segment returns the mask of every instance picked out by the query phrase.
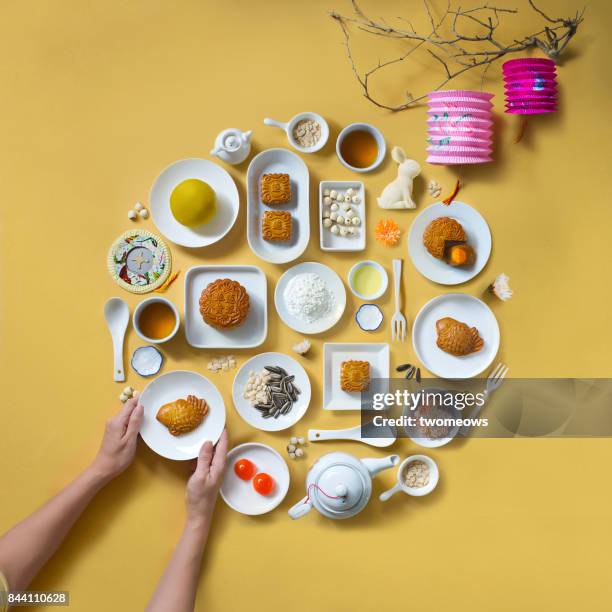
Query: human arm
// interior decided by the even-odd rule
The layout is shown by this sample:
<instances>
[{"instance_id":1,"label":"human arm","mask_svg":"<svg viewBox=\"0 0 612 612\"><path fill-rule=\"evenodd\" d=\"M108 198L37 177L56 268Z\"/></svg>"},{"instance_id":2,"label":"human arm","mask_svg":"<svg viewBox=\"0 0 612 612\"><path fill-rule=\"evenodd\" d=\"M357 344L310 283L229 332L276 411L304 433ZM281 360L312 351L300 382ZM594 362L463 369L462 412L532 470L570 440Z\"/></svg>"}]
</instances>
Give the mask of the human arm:
<instances>
[{"instance_id":1,"label":"human arm","mask_svg":"<svg viewBox=\"0 0 612 612\"><path fill-rule=\"evenodd\" d=\"M210 441L206 442L200 450L196 468L187 485L187 514L184 529L172 556L147 608L147 612L191 612L194 608L201 562L208 535L218 491L224 475L228 442L227 433L224 429L215 449Z\"/></svg>"},{"instance_id":2,"label":"human arm","mask_svg":"<svg viewBox=\"0 0 612 612\"><path fill-rule=\"evenodd\" d=\"M129 401L117 415L108 421L100 449L93 462L66 487L40 508L0 537L0 570L5 576L11 590L25 590L41 568L56 551L69 531L98 491L116 476L123 472L131 463L135 453L138 434L142 420L143 410L135 397Z\"/></svg>"}]
</instances>

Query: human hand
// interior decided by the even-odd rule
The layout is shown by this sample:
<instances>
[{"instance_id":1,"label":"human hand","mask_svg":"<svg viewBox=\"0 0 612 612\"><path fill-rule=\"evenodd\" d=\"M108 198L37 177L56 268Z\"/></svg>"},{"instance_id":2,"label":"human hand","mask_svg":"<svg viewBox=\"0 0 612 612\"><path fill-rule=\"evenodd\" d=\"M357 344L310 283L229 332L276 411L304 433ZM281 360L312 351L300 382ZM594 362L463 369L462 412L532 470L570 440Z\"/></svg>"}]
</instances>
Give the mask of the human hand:
<instances>
[{"instance_id":1,"label":"human hand","mask_svg":"<svg viewBox=\"0 0 612 612\"><path fill-rule=\"evenodd\" d=\"M187 506L188 520L199 520L208 513L212 513L214 505L225 471L228 442L227 432L225 428L215 448L210 441L205 442L200 451L195 470L187 484Z\"/></svg>"},{"instance_id":2,"label":"human hand","mask_svg":"<svg viewBox=\"0 0 612 612\"><path fill-rule=\"evenodd\" d=\"M134 397L128 400L125 405L119 413L107 421L105 432L99 451L93 462L91 467L95 474L108 481L117 476L127 469L132 462L135 454L138 435L143 417L143 408L138 402L138 398Z\"/></svg>"}]
</instances>

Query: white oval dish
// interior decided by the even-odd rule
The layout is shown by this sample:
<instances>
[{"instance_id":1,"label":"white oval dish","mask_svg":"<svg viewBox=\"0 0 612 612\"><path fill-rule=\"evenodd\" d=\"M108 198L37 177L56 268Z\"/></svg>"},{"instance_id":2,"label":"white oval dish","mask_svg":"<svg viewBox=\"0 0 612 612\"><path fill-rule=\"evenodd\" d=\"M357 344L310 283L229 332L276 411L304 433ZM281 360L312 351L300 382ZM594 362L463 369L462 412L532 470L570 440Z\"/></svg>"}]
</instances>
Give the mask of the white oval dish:
<instances>
[{"instance_id":1,"label":"white oval dish","mask_svg":"<svg viewBox=\"0 0 612 612\"><path fill-rule=\"evenodd\" d=\"M338 136L336 143L336 153L339 160L346 168L355 172L362 173L370 172L379 166L384 159L386 152L386 143L382 134L377 128L370 124L366 123L354 123L345 127ZM358 130L367 131L375 138L378 148L378 152L376 160L370 166L362 168L354 167L344 160L341 153L341 145L345 137L352 132Z\"/></svg>"},{"instance_id":2,"label":"white oval dish","mask_svg":"<svg viewBox=\"0 0 612 612\"><path fill-rule=\"evenodd\" d=\"M318 151L324 147L329 137L329 126L325 119L317 113L309 112L304 112L294 116L289 122L281 122L268 118L264 118L264 124L280 128L286 132L287 138L292 147L303 153L313 153ZM295 139L293 135L293 131L298 122L309 119L313 120L320 124L321 132L319 140L312 147L305 147L300 145Z\"/></svg>"},{"instance_id":3,"label":"white oval dish","mask_svg":"<svg viewBox=\"0 0 612 612\"><path fill-rule=\"evenodd\" d=\"M223 168L208 160L192 158L175 162L164 169L154 182L149 197L152 218L159 231L167 238L176 244L192 248L204 247L217 242L227 234L234 224L239 210L239 196L237 188L232 178ZM183 181L192 178L202 180L209 184L215 192L217 199L217 214L210 222L195 228L190 228L179 223L174 217L170 209L170 196L174 188Z\"/></svg>"},{"instance_id":4,"label":"white oval dish","mask_svg":"<svg viewBox=\"0 0 612 612\"><path fill-rule=\"evenodd\" d=\"M355 264L349 271L348 278L349 287L354 295L359 298L367 301L379 299L386 292L388 285L388 275L384 267L377 262L372 260L364 260ZM378 291L371 295L365 295L358 292L355 288L353 284L354 275L359 269L368 265L378 270L381 276L381 287Z\"/></svg>"},{"instance_id":5,"label":"white oval dish","mask_svg":"<svg viewBox=\"0 0 612 612\"><path fill-rule=\"evenodd\" d=\"M465 203L458 201L454 201L448 206L438 202L424 209L414 220L411 226L408 239L408 245L409 253L414 265L419 272L428 279L441 284L452 285L463 283L474 277L484 268L491 254L492 242L490 230L485 220L477 210ZM444 216L450 217L461 223L465 231L468 244L474 248L476 255L476 260L471 266L459 267L454 267L434 257L428 252L423 243L423 234L427 226L435 219Z\"/></svg>"},{"instance_id":6,"label":"white oval dish","mask_svg":"<svg viewBox=\"0 0 612 612\"><path fill-rule=\"evenodd\" d=\"M240 513L248 515L260 515L269 512L277 507L283 500L287 494L290 482L290 476L287 464L280 454L270 446L263 444L250 442L237 446L228 452L226 473L220 489L220 494L225 503L234 510ZM239 460L245 458L255 463L256 473L264 472L269 474L275 481L275 487L269 496L260 495L254 490L252 480L244 481L237 476L234 471L234 464Z\"/></svg>"},{"instance_id":7,"label":"white oval dish","mask_svg":"<svg viewBox=\"0 0 612 612\"><path fill-rule=\"evenodd\" d=\"M139 403L145 408L140 434L147 445L158 454L169 459L178 460L189 460L197 457L203 443L208 440L216 444L225 426L226 415L224 402L220 393L213 383L206 378L194 372L177 370L163 374L152 381L146 386L139 398ZM209 410L203 421L195 430L180 436L173 436L164 425L157 421L156 416L161 406L177 399L187 397L187 395L194 395L208 402Z\"/></svg>"},{"instance_id":8,"label":"white oval dish","mask_svg":"<svg viewBox=\"0 0 612 612\"><path fill-rule=\"evenodd\" d=\"M314 334L321 333L331 328L340 320L346 305L346 291L343 283L337 273L327 266L316 262L305 262L296 265L285 272L278 281L275 290L275 306L278 314L283 322L292 329L302 334ZM283 295L289 281L296 276L305 273L314 273L323 279L334 296L335 300L330 313L325 317L311 323L306 322L293 316L288 310L285 304Z\"/></svg>"},{"instance_id":9,"label":"white oval dish","mask_svg":"<svg viewBox=\"0 0 612 612\"><path fill-rule=\"evenodd\" d=\"M286 149L275 148L263 151L253 158L247 170L247 240L252 251L260 258L268 262L278 264L291 262L300 256L307 247L310 236L309 185L309 172L303 160L294 153ZM268 173L285 173L290 175L292 195L291 200L286 204L267 206L260 201L260 184L261 176ZM287 211L291 213L293 227L291 240L286 242L272 242L264 240L262 236L262 219L265 210L276 211Z\"/></svg>"},{"instance_id":10,"label":"white oval dish","mask_svg":"<svg viewBox=\"0 0 612 612\"><path fill-rule=\"evenodd\" d=\"M293 358L285 354L274 352L269 352L257 355L245 362L235 376L232 389L232 398L237 412L250 426L263 431L279 431L289 428L300 420L307 411L311 397L311 387L308 375L302 366ZM291 375L295 376L295 384L301 392L289 413L273 418L263 418L260 412L250 404L249 400L243 397L244 391L250 371L262 371L266 365L273 365L282 367Z\"/></svg>"},{"instance_id":11,"label":"white oval dish","mask_svg":"<svg viewBox=\"0 0 612 612\"><path fill-rule=\"evenodd\" d=\"M420 362L433 374L442 378L453 379L471 378L478 375L490 365L498 352L500 341L500 332L496 317L488 306L478 298L462 293L450 293L433 298L421 308L414 321L412 333L413 347ZM447 316L477 328L480 335L484 342L483 348L478 352L458 357L442 351L437 345L436 321Z\"/></svg>"}]
</instances>

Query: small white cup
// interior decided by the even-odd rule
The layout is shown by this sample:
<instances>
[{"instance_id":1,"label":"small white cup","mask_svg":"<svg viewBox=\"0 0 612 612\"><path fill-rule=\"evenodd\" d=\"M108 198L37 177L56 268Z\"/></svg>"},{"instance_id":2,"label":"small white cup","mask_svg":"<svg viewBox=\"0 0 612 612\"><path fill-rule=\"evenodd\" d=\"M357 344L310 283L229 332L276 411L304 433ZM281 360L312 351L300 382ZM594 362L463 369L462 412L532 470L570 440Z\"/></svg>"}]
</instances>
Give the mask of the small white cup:
<instances>
[{"instance_id":1,"label":"small white cup","mask_svg":"<svg viewBox=\"0 0 612 612\"><path fill-rule=\"evenodd\" d=\"M386 292L388 285L388 274L382 265L372 260L365 260L357 263L350 269L348 276L348 283L351 290L354 295L359 298L366 301L375 300L381 297ZM361 268L367 265L371 266L378 270L381 276L381 287L378 292L370 295L364 295L357 291L354 286L354 277L356 272Z\"/></svg>"},{"instance_id":2,"label":"small white cup","mask_svg":"<svg viewBox=\"0 0 612 612\"><path fill-rule=\"evenodd\" d=\"M297 150L303 153L313 153L318 151L324 147L327 142L329 135L329 126L323 117L316 113L310 112L305 112L294 116L290 121L285 123L268 118L264 118L264 124L267 125L277 127L285 131L290 144ZM312 147L303 147L296 141L293 135L293 130L299 121L310 119L319 124L321 131L319 140Z\"/></svg>"},{"instance_id":3,"label":"small white cup","mask_svg":"<svg viewBox=\"0 0 612 612\"><path fill-rule=\"evenodd\" d=\"M370 124L364 123L354 123L345 127L340 133L336 141L336 151L339 161L348 169L356 172L363 173L371 171L378 167L382 162L386 153L386 144L381 132L377 128ZM378 154L375 160L370 166L363 168L354 167L345 161L341 153L341 144L347 135L358 130L369 132L375 138L378 149Z\"/></svg>"},{"instance_id":4,"label":"small white cup","mask_svg":"<svg viewBox=\"0 0 612 612\"><path fill-rule=\"evenodd\" d=\"M180 316L177 308L171 301L163 297L150 297L141 301L135 308L132 319L133 326L138 336L143 340L149 343L156 344L160 344L169 340L175 336L180 326ZM171 333L166 337L159 339L154 339L145 335L140 327L139 322L140 316L145 307L153 303L158 303L160 302L169 306L173 312L175 317L175 325Z\"/></svg>"},{"instance_id":5,"label":"small white cup","mask_svg":"<svg viewBox=\"0 0 612 612\"><path fill-rule=\"evenodd\" d=\"M398 469L397 478L398 482L395 486L379 495L379 500L384 502L391 498L396 493L402 491L411 496L423 496L428 494L436 488L439 478L439 471L437 465L434 460L427 456L423 455L413 455L406 458L400 465ZM407 486L404 481L404 472L409 464L418 460L423 461L429 467L429 481L427 485L423 487L413 488Z\"/></svg>"}]
</instances>

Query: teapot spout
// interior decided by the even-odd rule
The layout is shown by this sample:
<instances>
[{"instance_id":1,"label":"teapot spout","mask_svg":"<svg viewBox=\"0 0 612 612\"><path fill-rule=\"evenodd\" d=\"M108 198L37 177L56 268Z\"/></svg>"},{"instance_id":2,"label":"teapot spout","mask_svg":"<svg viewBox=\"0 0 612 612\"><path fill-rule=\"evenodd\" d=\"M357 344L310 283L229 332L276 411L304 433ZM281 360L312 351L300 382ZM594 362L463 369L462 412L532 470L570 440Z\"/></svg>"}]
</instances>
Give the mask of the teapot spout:
<instances>
[{"instance_id":1,"label":"teapot spout","mask_svg":"<svg viewBox=\"0 0 612 612\"><path fill-rule=\"evenodd\" d=\"M242 138L244 143L250 143L252 135L252 130L248 130L248 131L242 133Z\"/></svg>"},{"instance_id":2,"label":"teapot spout","mask_svg":"<svg viewBox=\"0 0 612 612\"><path fill-rule=\"evenodd\" d=\"M216 147L211 150L210 155L217 156L224 150L222 147Z\"/></svg>"},{"instance_id":3,"label":"teapot spout","mask_svg":"<svg viewBox=\"0 0 612 612\"><path fill-rule=\"evenodd\" d=\"M379 459L371 458L363 459L361 460L372 477L376 476L380 472L384 470L392 467L396 465L399 461L399 455L390 455L386 457Z\"/></svg>"}]
</instances>

